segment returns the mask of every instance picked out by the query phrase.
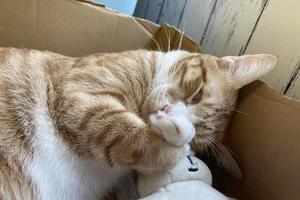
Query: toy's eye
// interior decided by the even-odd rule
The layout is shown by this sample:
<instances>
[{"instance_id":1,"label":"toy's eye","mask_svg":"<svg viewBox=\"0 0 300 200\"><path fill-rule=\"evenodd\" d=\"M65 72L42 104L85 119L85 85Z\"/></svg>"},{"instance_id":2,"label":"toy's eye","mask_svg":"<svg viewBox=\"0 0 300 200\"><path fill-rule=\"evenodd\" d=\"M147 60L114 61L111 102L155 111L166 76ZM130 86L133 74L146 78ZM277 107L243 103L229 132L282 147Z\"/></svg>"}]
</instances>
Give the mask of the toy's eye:
<instances>
[{"instance_id":1,"label":"toy's eye","mask_svg":"<svg viewBox=\"0 0 300 200\"><path fill-rule=\"evenodd\" d=\"M203 94L203 92L202 87L199 92L194 96L191 102L191 104L195 104L201 101Z\"/></svg>"},{"instance_id":2,"label":"toy's eye","mask_svg":"<svg viewBox=\"0 0 300 200\"><path fill-rule=\"evenodd\" d=\"M198 168L188 168L188 171L193 172L199 171L198 170Z\"/></svg>"}]
</instances>

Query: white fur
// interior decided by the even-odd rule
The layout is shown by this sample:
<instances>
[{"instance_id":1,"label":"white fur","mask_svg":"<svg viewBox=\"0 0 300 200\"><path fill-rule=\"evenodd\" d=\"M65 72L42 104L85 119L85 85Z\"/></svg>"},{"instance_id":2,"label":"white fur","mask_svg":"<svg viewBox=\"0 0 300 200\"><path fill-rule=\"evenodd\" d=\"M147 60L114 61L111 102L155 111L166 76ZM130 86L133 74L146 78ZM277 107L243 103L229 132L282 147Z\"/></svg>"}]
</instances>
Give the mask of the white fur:
<instances>
[{"instance_id":1,"label":"white fur","mask_svg":"<svg viewBox=\"0 0 300 200\"><path fill-rule=\"evenodd\" d=\"M163 111L159 111L150 115L150 120L152 129L169 143L176 146L182 146L192 140L192 139L195 135L195 129L193 125L191 123L188 118L188 112L186 107L183 103L179 102L170 106L170 110L167 112Z\"/></svg>"},{"instance_id":2,"label":"white fur","mask_svg":"<svg viewBox=\"0 0 300 200\"><path fill-rule=\"evenodd\" d=\"M84 160L78 157L67 148L67 144L59 137L49 117L46 109L41 108L37 108L34 113L34 117L36 128L36 132L33 150L33 159L29 167L29 174L32 178L33 183L37 186L40 199L58 200L59 199L73 200L78 199L100 199L104 193L108 189L107 186L110 186L114 183L123 175L128 171L119 167L115 168L112 168L103 162L91 160Z\"/></svg>"},{"instance_id":3,"label":"white fur","mask_svg":"<svg viewBox=\"0 0 300 200\"><path fill-rule=\"evenodd\" d=\"M169 74L171 70L170 69L181 59L185 56L188 55L188 52L184 51L171 51L164 54L161 54L157 56L157 64L158 66L156 76L154 81L154 85L157 86L163 84L170 84L170 79L169 81L170 76L167 74Z\"/></svg>"}]
</instances>

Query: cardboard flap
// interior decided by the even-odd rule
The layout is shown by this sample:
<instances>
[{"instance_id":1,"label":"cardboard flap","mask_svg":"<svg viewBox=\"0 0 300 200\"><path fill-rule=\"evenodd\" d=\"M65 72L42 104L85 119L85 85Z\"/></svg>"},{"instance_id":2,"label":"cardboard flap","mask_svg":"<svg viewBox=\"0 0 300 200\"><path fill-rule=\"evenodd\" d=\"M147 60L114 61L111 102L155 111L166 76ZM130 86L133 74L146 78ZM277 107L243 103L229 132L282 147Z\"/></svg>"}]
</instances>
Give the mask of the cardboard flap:
<instances>
[{"instance_id":1,"label":"cardboard flap","mask_svg":"<svg viewBox=\"0 0 300 200\"><path fill-rule=\"evenodd\" d=\"M152 41L151 48L157 50L166 51L164 52L171 50L176 50L180 49L192 52L202 52L198 44L186 36L176 28L167 24L163 24L159 30L155 33L154 38Z\"/></svg>"},{"instance_id":2,"label":"cardboard flap","mask_svg":"<svg viewBox=\"0 0 300 200\"><path fill-rule=\"evenodd\" d=\"M22 48L30 48L42 50L49 50L66 55L75 56L85 55L97 52L115 52L133 49L158 49L156 44L160 44L162 50L166 51L168 47L168 42L170 38L170 49L178 49L181 38L181 32L172 26L165 25L160 28L151 22L121 14L104 8L100 5L92 2L83 1L67 0L52 1L44 0L2 0L0 3L0 46L6 47L10 46ZM193 52L200 52L199 46L190 39L183 35L181 48ZM153 34L155 34L155 40L153 40Z\"/></svg>"},{"instance_id":3,"label":"cardboard flap","mask_svg":"<svg viewBox=\"0 0 300 200\"><path fill-rule=\"evenodd\" d=\"M159 25L147 20L135 17L135 18L137 21L139 23L148 31L152 34L154 34L158 31L160 27Z\"/></svg>"},{"instance_id":4,"label":"cardboard flap","mask_svg":"<svg viewBox=\"0 0 300 200\"><path fill-rule=\"evenodd\" d=\"M104 8L86 3L70 0L49 1L47 0L2 0L0 3L0 46L9 46L31 48L44 50L48 50L68 55L76 56L89 54L97 52L105 52L120 51L132 49L147 48L150 40L153 35L143 27L135 18L120 14Z\"/></svg>"},{"instance_id":5,"label":"cardboard flap","mask_svg":"<svg viewBox=\"0 0 300 200\"><path fill-rule=\"evenodd\" d=\"M236 182L232 182L229 190L234 193L239 195L240 199L258 200L275 199L286 199L293 200L299 199L300 195L299 185L300 181L300 102L296 102L284 97L277 92L261 82L258 81L242 89L240 93L239 104L238 109L243 113L238 113L234 116L229 128L229 144L240 162L244 177L243 183Z\"/></svg>"},{"instance_id":6,"label":"cardboard flap","mask_svg":"<svg viewBox=\"0 0 300 200\"><path fill-rule=\"evenodd\" d=\"M100 3L97 3L92 0L74 0L76 1L85 3L97 6L101 7L105 7L106 6Z\"/></svg>"}]
</instances>

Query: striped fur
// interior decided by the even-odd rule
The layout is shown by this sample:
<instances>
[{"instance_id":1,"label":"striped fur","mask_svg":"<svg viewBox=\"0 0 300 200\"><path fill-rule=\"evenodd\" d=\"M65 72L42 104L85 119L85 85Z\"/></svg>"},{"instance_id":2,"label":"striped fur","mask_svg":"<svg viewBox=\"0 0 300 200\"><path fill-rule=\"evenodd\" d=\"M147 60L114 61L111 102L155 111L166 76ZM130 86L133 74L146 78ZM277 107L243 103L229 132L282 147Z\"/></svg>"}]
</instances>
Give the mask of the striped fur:
<instances>
[{"instance_id":1,"label":"striped fur","mask_svg":"<svg viewBox=\"0 0 300 200\"><path fill-rule=\"evenodd\" d=\"M80 58L72 58L44 51L8 48L0 48L0 165L0 199L100 199L131 169L146 172L166 170L173 166L182 156L183 148L169 143L152 130L147 122L150 114L178 101L184 102L188 109L190 122L194 124L198 130L193 142L195 149L203 151L203 138L221 139L236 99L236 89L229 75L218 67L219 59L209 55L189 53L184 51L175 51L166 53L141 50L109 54L96 54Z\"/></svg>"}]
</instances>

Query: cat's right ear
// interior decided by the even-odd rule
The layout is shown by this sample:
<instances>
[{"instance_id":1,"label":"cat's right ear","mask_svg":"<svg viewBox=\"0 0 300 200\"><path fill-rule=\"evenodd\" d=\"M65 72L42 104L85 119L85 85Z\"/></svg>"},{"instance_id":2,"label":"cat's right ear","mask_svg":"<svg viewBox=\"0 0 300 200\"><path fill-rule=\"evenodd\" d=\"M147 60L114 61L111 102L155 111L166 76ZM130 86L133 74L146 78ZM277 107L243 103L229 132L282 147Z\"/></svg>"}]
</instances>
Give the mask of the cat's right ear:
<instances>
[{"instance_id":1,"label":"cat's right ear","mask_svg":"<svg viewBox=\"0 0 300 200\"><path fill-rule=\"evenodd\" d=\"M232 81L232 84L235 89L239 89L245 85L258 79L265 75L273 69L277 62L277 58L273 55L269 54L257 54L255 55L233 56L229 56L223 57L217 61L218 67L228 75Z\"/></svg>"}]
</instances>

